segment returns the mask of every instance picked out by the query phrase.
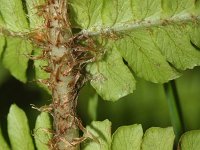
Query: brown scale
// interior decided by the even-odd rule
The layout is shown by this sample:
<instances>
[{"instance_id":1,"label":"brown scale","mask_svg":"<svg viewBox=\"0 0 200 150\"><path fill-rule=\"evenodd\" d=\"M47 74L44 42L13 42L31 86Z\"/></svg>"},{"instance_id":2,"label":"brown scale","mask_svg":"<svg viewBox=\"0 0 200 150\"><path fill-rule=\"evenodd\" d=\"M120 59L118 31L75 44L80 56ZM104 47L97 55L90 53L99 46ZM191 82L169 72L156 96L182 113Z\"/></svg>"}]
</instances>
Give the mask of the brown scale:
<instances>
[{"instance_id":1,"label":"brown scale","mask_svg":"<svg viewBox=\"0 0 200 150\"><path fill-rule=\"evenodd\" d=\"M164 19L163 19L161 24L162 26L166 26L170 24L172 22L170 20Z\"/></svg>"},{"instance_id":2,"label":"brown scale","mask_svg":"<svg viewBox=\"0 0 200 150\"><path fill-rule=\"evenodd\" d=\"M121 38L121 36L120 36L114 31L110 31L108 32L104 33L106 32L102 33L101 32L101 37L106 39L110 39L115 41Z\"/></svg>"},{"instance_id":3,"label":"brown scale","mask_svg":"<svg viewBox=\"0 0 200 150\"><path fill-rule=\"evenodd\" d=\"M47 14L47 10L48 6L47 4L44 4L36 6L33 8L37 10L37 13L36 14L41 17L42 15L43 17L46 12Z\"/></svg>"},{"instance_id":4,"label":"brown scale","mask_svg":"<svg viewBox=\"0 0 200 150\"><path fill-rule=\"evenodd\" d=\"M39 60L47 60L49 56L47 55L49 54L44 51L46 50L42 50L42 54L38 56L32 55L26 55L26 57L27 57L31 60L36 60L34 61ZM48 73L52 72L51 71L51 67L48 65L46 66L40 66L40 68Z\"/></svg>"},{"instance_id":5,"label":"brown scale","mask_svg":"<svg viewBox=\"0 0 200 150\"><path fill-rule=\"evenodd\" d=\"M32 32L28 35L30 40L37 44L42 46L43 45L46 43L47 39L47 37L45 33L43 32L39 32L41 31L37 30Z\"/></svg>"},{"instance_id":6,"label":"brown scale","mask_svg":"<svg viewBox=\"0 0 200 150\"><path fill-rule=\"evenodd\" d=\"M47 0L47 4L50 5L51 4L55 4L55 0Z\"/></svg>"},{"instance_id":7,"label":"brown scale","mask_svg":"<svg viewBox=\"0 0 200 150\"><path fill-rule=\"evenodd\" d=\"M51 73L52 71L52 66L51 68L48 64L47 66L41 66L41 69L48 73Z\"/></svg>"}]
</instances>

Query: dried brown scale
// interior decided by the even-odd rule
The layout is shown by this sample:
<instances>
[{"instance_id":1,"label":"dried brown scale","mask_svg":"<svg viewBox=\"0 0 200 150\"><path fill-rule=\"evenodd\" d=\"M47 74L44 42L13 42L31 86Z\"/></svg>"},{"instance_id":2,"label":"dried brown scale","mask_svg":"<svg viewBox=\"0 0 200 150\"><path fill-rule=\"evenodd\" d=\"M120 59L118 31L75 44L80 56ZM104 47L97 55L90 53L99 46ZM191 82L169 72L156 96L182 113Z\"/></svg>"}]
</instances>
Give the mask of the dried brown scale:
<instances>
[{"instance_id":1,"label":"dried brown scale","mask_svg":"<svg viewBox=\"0 0 200 150\"><path fill-rule=\"evenodd\" d=\"M52 112L53 108L52 104L43 106L39 108L37 107L33 104L31 104L32 108L42 112L47 112L51 114L53 117Z\"/></svg>"},{"instance_id":2,"label":"dried brown scale","mask_svg":"<svg viewBox=\"0 0 200 150\"><path fill-rule=\"evenodd\" d=\"M48 73L51 73L52 72L52 68L48 65L49 66L41 66L41 69Z\"/></svg>"}]
</instances>

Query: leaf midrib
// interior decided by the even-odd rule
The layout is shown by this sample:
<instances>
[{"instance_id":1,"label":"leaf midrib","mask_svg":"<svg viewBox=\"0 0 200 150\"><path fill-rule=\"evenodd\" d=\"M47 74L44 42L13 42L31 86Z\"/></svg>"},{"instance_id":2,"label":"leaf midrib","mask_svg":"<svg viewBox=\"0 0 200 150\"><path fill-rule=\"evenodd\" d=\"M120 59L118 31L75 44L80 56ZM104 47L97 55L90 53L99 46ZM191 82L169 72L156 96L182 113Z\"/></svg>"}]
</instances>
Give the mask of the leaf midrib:
<instances>
[{"instance_id":1,"label":"leaf midrib","mask_svg":"<svg viewBox=\"0 0 200 150\"><path fill-rule=\"evenodd\" d=\"M129 21L121 23L118 23L112 26L105 26L101 25L97 26L91 26L86 29L81 30L81 34L92 36L94 36L104 34L108 34L122 32L135 30L143 28L159 26L165 26L182 23L184 24L190 22L199 22L200 20L200 16L196 15L192 15L191 13L181 13L181 14L167 18L161 18L152 20L152 18L151 17L144 19L146 20L142 20L131 22Z\"/></svg>"}]
</instances>

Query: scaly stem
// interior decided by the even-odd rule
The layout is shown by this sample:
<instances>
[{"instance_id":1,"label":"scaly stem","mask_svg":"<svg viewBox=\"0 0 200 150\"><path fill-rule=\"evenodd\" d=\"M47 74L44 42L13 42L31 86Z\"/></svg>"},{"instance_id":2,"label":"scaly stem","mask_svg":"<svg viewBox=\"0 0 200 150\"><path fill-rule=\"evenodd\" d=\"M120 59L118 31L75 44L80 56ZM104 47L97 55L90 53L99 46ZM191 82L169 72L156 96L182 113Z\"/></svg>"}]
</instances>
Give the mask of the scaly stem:
<instances>
[{"instance_id":1,"label":"scaly stem","mask_svg":"<svg viewBox=\"0 0 200 150\"><path fill-rule=\"evenodd\" d=\"M83 141L86 137L79 138L79 129L84 130L79 120L76 115L76 108L78 93L81 87L85 81L85 75L84 68L86 64L94 60L93 50L94 46L93 41L87 37L80 35L73 35L71 30L70 23L68 17L68 0L47 0L47 4L40 6L42 8L43 16L45 21L44 28L38 31L36 35L40 35L39 41L38 38L32 39L37 41L39 46L43 47L43 53L41 58L48 60L48 65L44 66L44 70L50 73L50 77L49 80L45 81L52 93L53 104L49 106L53 116L54 128L54 135L53 139L49 143L49 148L53 150L79 150L79 143Z\"/></svg>"},{"instance_id":2,"label":"scaly stem","mask_svg":"<svg viewBox=\"0 0 200 150\"><path fill-rule=\"evenodd\" d=\"M45 17L47 29L47 33L48 43L47 49L49 58L49 65L52 71L50 77L49 82L52 93L53 103L53 108L54 128L55 132L54 137L51 143L51 149L64 150L77 150L80 148L76 142L74 145L74 140L78 138L79 136L78 120L76 116L76 107L77 95L79 88L77 87L80 76L79 68L75 65L73 65L75 62L72 53L72 49L69 42L72 37L72 33L69 24L67 9L67 0L48 0L47 13Z\"/></svg>"},{"instance_id":3,"label":"scaly stem","mask_svg":"<svg viewBox=\"0 0 200 150\"><path fill-rule=\"evenodd\" d=\"M182 113L180 102L177 90L175 81L173 80L169 82L164 84L164 88L168 104L170 115L171 122L174 129L175 135L176 135L175 142L177 144L179 139L181 135L184 131L184 125Z\"/></svg>"}]
</instances>

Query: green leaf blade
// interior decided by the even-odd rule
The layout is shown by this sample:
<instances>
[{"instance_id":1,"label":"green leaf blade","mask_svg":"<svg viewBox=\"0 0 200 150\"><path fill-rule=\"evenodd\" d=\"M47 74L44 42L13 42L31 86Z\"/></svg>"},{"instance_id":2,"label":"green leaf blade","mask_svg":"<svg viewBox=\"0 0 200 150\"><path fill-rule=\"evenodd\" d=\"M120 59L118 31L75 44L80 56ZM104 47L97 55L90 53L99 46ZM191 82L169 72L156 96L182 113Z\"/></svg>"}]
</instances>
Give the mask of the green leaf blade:
<instances>
[{"instance_id":1,"label":"green leaf blade","mask_svg":"<svg viewBox=\"0 0 200 150\"><path fill-rule=\"evenodd\" d=\"M200 148L200 130L192 130L194 131L189 131L183 134L180 140L179 147L180 145L180 150L199 150Z\"/></svg>"},{"instance_id":2,"label":"green leaf blade","mask_svg":"<svg viewBox=\"0 0 200 150\"><path fill-rule=\"evenodd\" d=\"M151 81L155 83L163 83L176 78L180 76L180 74L174 69L169 65L165 58L157 47L154 43L148 30L144 30L143 29L134 32L128 36L118 40L115 44L116 49L117 49L128 63L129 65L137 75L138 76L143 78L149 81Z\"/></svg>"},{"instance_id":3,"label":"green leaf blade","mask_svg":"<svg viewBox=\"0 0 200 150\"><path fill-rule=\"evenodd\" d=\"M157 37L156 42L156 43L160 49L160 50L165 57L167 61L168 61L177 69L182 70L191 69L196 66L200 64L200 51L199 51L193 46L192 45L190 41L191 39L192 32L189 32L194 29L196 25L191 22L187 22L189 24L182 26L180 24L174 25L169 25L166 27L161 27L160 30L155 33ZM199 36L200 38L200 33Z\"/></svg>"},{"instance_id":4,"label":"green leaf blade","mask_svg":"<svg viewBox=\"0 0 200 150\"><path fill-rule=\"evenodd\" d=\"M167 128L163 128L153 127L151 128L149 128L145 133L142 144L142 150L173 150L173 145L175 136L172 127Z\"/></svg>"},{"instance_id":5,"label":"green leaf blade","mask_svg":"<svg viewBox=\"0 0 200 150\"><path fill-rule=\"evenodd\" d=\"M163 26L163 22L167 20L173 21L172 24L176 24L178 21L182 20L183 22L192 21L194 16L198 17L199 13L194 11L199 7L199 2L184 0L180 1L176 0L142 0L144 1L136 0L125 1L121 0L116 1L110 0L105 1L95 0L91 1L89 0L85 0L81 1L81 3L77 0L70 0L70 8L73 12L71 18L72 22L79 25L82 29L87 30L84 32L94 32L94 34L98 32L102 32L109 31L110 28L113 31L118 32L120 28L124 28L120 30L129 30L128 26L131 27L132 25L132 31L136 28L142 28L146 26Z\"/></svg>"},{"instance_id":6,"label":"green leaf blade","mask_svg":"<svg viewBox=\"0 0 200 150\"><path fill-rule=\"evenodd\" d=\"M199 39L200 31L200 27L198 23L195 23L193 26L193 28L189 30L190 36L190 37L192 44L194 44L198 49L199 51L200 47L200 37Z\"/></svg>"},{"instance_id":7,"label":"green leaf blade","mask_svg":"<svg viewBox=\"0 0 200 150\"><path fill-rule=\"evenodd\" d=\"M41 11L43 11L42 8L44 6L45 2L45 0L26 0L26 3L28 12L28 16L30 24L30 28L32 29L36 29L40 27L42 27L42 26L44 23L44 19L45 18L41 17L43 12ZM41 16L38 15L41 13Z\"/></svg>"},{"instance_id":8,"label":"green leaf blade","mask_svg":"<svg viewBox=\"0 0 200 150\"><path fill-rule=\"evenodd\" d=\"M31 53L32 49L32 45L27 41L20 38L8 37L7 38L7 46L5 50L5 52L3 56L3 63L6 68L10 71L13 76L22 82L26 83L25 82L27 81L26 72L28 66L28 62L29 58L28 57Z\"/></svg>"},{"instance_id":9,"label":"green leaf blade","mask_svg":"<svg viewBox=\"0 0 200 150\"><path fill-rule=\"evenodd\" d=\"M23 5L21 0L0 0L0 13L1 13L3 18L5 22L6 28L15 32L23 32L28 31L29 27L27 18L26 17L25 11L23 9Z\"/></svg>"},{"instance_id":10,"label":"green leaf blade","mask_svg":"<svg viewBox=\"0 0 200 150\"><path fill-rule=\"evenodd\" d=\"M103 60L94 63L87 67L87 70L92 74L93 78L91 81L91 85L95 88L98 94L105 100L115 101L122 97L127 95L128 94L132 93L135 88L135 80L133 76L126 65L124 64L119 52L113 49L113 50L108 51L108 53L104 56Z\"/></svg>"},{"instance_id":11,"label":"green leaf blade","mask_svg":"<svg viewBox=\"0 0 200 150\"><path fill-rule=\"evenodd\" d=\"M90 134L95 138L93 139L92 139L83 143L82 142L81 148L82 146L82 150L110 150L111 138L111 122L107 120L103 120L105 121L93 121L89 127L88 125L86 129L87 129L89 133Z\"/></svg>"},{"instance_id":12,"label":"green leaf blade","mask_svg":"<svg viewBox=\"0 0 200 150\"><path fill-rule=\"evenodd\" d=\"M140 150L141 144L142 143L143 131L143 130L141 125L134 124L136 125L127 126L123 126L118 128L113 135L112 139L112 143L111 148L113 150Z\"/></svg>"},{"instance_id":13,"label":"green leaf blade","mask_svg":"<svg viewBox=\"0 0 200 150\"><path fill-rule=\"evenodd\" d=\"M73 26L77 27L76 26L84 28L88 28L88 27L96 24L97 25L102 23L101 18L101 13L100 13L102 8L103 2L102 0L89 1L87 0L82 1L74 0L70 0L69 2L71 10L72 13L70 14L71 18L70 18L72 23L73 21ZM91 13L95 11L97 13ZM99 5L96 5L97 4ZM85 21L82 21L83 20Z\"/></svg>"},{"instance_id":14,"label":"green leaf blade","mask_svg":"<svg viewBox=\"0 0 200 150\"><path fill-rule=\"evenodd\" d=\"M200 65L200 53L198 49L200 46L200 14L198 9L200 6L199 1L192 1L184 0L180 1L176 0L135 0L125 1L121 0L115 1L109 0L105 1L93 0L94 1L85 0L81 1L82 5L78 0L74 0L69 2L71 6L70 8L73 12L73 23L82 28L82 33L90 36L101 37L104 41L108 43L104 48L107 49L107 45L113 44L114 46L121 54L128 63L128 64L136 74L138 76L150 81L157 83L164 83L170 80L177 78L181 75L181 71L193 68ZM117 40L113 41L110 37L113 34L117 36Z\"/></svg>"},{"instance_id":15,"label":"green leaf blade","mask_svg":"<svg viewBox=\"0 0 200 150\"><path fill-rule=\"evenodd\" d=\"M34 150L34 147L30 133L30 131L27 118L26 115L23 110L20 109L17 105L13 104L10 108L8 116L8 133L10 141L12 148L12 150Z\"/></svg>"},{"instance_id":16,"label":"green leaf blade","mask_svg":"<svg viewBox=\"0 0 200 150\"><path fill-rule=\"evenodd\" d=\"M44 112L43 112L37 117L36 122L36 123L34 131L34 137L36 144L37 149L40 150L49 150L48 145L52 137L53 136L51 132L52 126L50 119L50 117L48 113Z\"/></svg>"}]
</instances>

